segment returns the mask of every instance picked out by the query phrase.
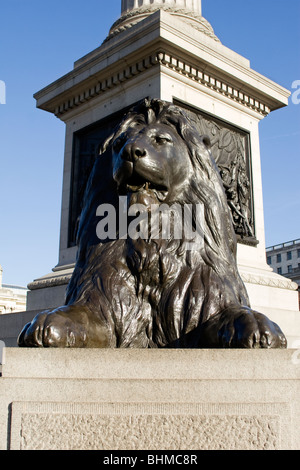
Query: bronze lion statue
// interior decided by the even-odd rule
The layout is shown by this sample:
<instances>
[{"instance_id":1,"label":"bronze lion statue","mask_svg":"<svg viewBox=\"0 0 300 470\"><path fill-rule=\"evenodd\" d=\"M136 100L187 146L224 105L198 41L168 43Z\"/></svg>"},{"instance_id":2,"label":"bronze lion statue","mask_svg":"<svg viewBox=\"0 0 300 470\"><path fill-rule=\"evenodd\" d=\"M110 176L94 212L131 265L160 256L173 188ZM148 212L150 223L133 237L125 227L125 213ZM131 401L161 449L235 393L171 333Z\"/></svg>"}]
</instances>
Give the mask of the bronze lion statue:
<instances>
[{"instance_id":1,"label":"bronze lion statue","mask_svg":"<svg viewBox=\"0 0 300 470\"><path fill-rule=\"evenodd\" d=\"M130 111L102 147L88 181L78 232L78 252L76 265L67 290L65 305L54 310L41 312L19 334L18 345L24 347L165 348L286 348L286 339L279 327L264 315L251 309L245 287L238 272L236 260L236 237L221 178L210 150L209 138L199 135L182 109L170 103L146 99ZM151 207L177 207L169 225L170 230L167 237L153 235L148 219ZM190 208L190 220L198 241L194 248L183 232L181 237L173 235L178 227L178 213L185 207ZM144 208L136 221L130 211L133 207ZM196 205L202 209L200 227L193 209ZM160 230L164 221L164 210L155 228ZM124 228L123 216L128 217Z\"/></svg>"}]
</instances>

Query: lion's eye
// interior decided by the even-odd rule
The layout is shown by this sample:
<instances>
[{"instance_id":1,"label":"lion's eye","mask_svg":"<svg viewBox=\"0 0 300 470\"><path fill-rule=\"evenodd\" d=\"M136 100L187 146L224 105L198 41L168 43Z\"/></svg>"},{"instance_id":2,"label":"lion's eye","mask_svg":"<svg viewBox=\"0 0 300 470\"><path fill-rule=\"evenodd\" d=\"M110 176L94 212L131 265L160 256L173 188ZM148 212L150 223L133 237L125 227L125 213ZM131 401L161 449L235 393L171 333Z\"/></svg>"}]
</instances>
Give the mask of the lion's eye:
<instances>
[{"instance_id":1,"label":"lion's eye","mask_svg":"<svg viewBox=\"0 0 300 470\"><path fill-rule=\"evenodd\" d=\"M168 143L172 141L171 137L166 135L158 135L156 136L155 137L155 141L157 144L162 145Z\"/></svg>"}]
</instances>

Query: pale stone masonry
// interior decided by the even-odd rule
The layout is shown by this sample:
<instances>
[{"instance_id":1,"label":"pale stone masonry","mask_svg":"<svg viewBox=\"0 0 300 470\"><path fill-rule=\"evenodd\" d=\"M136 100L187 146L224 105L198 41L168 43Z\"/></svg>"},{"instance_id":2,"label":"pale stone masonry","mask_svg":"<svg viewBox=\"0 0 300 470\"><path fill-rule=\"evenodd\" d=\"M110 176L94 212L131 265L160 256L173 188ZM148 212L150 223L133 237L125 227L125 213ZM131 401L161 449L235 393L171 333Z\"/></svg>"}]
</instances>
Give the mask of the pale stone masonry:
<instances>
[{"instance_id":1,"label":"pale stone masonry","mask_svg":"<svg viewBox=\"0 0 300 470\"><path fill-rule=\"evenodd\" d=\"M108 350L86 349L26 349L7 348L0 383L0 449L25 450L184 450L295 450L300 448L299 421L300 412L299 395L299 350L182 350L118 349Z\"/></svg>"},{"instance_id":2,"label":"pale stone masonry","mask_svg":"<svg viewBox=\"0 0 300 470\"><path fill-rule=\"evenodd\" d=\"M112 38L116 34L126 29L130 28L137 23L141 21L151 14L158 10L163 10L176 17L191 27L208 35L219 43L219 40L215 34L210 24L202 15L201 4L201 0L122 0L121 16L111 27L107 40Z\"/></svg>"}]
</instances>

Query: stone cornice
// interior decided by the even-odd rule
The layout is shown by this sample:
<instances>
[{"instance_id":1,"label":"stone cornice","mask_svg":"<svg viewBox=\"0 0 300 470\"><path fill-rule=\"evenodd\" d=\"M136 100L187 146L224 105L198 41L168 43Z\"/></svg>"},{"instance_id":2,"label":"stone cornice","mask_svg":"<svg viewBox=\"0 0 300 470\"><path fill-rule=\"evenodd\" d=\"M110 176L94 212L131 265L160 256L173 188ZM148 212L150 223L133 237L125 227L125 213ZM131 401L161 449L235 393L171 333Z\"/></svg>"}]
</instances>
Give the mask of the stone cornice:
<instances>
[{"instance_id":1,"label":"stone cornice","mask_svg":"<svg viewBox=\"0 0 300 470\"><path fill-rule=\"evenodd\" d=\"M249 61L202 33L196 31L192 38L189 34L191 28L173 16L173 22L167 12L161 10L154 13L133 27L107 42L82 58L75 63L75 68L70 72L34 95L37 101L37 107L51 112L64 119L67 112L85 104L90 100L144 72L154 67L159 66L175 74L180 74L187 80L192 80L210 88L210 93L216 92L224 95L225 99L229 98L251 109L259 116L265 116L268 112L286 105L288 101L289 92L272 81L251 69ZM201 73L206 76L201 79Z\"/></svg>"},{"instance_id":2,"label":"stone cornice","mask_svg":"<svg viewBox=\"0 0 300 470\"><path fill-rule=\"evenodd\" d=\"M265 116L270 112L270 108L266 103L250 92L243 91L230 83L229 79L225 81L224 79L211 72L207 72L205 66L196 67L188 61L184 61L178 57L165 51L161 50L128 65L120 71L107 76L91 84L79 93L71 95L68 99L62 102L55 108L54 112L57 117L62 117L65 113L86 103L95 97L102 94L128 80L155 66L160 66L186 78L197 84L201 85L221 95L254 111L260 115Z\"/></svg>"},{"instance_id":3,"label":"stone cornice","mask_svg":"<svg viewBox=\"0 0 300 470\"><path fill-rule=\"evenodd\" d=\"M41 289L44 288L55 287L59 286L66 285L68 284L71 278L72 274L68 274L61 276L57 276L45 278L38 279L28 284L28 289L32 291L33 290Z\"/></svg>"},{"instance_id":4,"label":"stone cornice","mask_svg":"<svg viewBox=\"0 0 300 470\"><path fill-rule=\"evenodd\" d=\"M159 52L158 54L159 62L166 67L210 89L218 93L255 111L264 116L270 112L270 109L264 102L249 91L249 93L241 91L241 88L236 86L235 84L231 84L229 78L226 80L215 73L208 71L205 66L203 67L196 67L187 61L184 61L176 57L165 52Z\"/></svg>"}]
</instances>

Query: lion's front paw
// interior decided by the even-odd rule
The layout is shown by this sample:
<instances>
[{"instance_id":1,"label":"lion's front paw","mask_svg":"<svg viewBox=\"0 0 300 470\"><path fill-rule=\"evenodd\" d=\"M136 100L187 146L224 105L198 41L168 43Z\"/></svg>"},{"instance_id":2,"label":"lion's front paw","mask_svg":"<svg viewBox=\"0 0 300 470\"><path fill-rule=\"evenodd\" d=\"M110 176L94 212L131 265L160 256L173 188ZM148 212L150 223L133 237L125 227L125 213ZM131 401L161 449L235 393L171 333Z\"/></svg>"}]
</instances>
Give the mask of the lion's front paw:
<instances>
[{"instance_id":1,"label":"lion's front paw","mask_svg":"<svg viewBox=\"0 0 300 470\"><path fill-rule=\"evenodd\" d=\"M67 309L63 308L63 310L46 311L39 314L29 323L24 327L18 338L18 345L22 347L70 347L75 346L79 347L84 345L86 341L86 335L81 326L80 323L76 323L71 317L65 315Z\"/></svg>"},{"instance_id":2,"label":"lion's front paw","mask_svg":"<svg viewBox=\"0 0 300 470\"><path fill-rule=\"evenodd\" d=\"M105 347L107 340L104 330L96 322L91 320L87 311L83 306L65 306L51 311L46 311L39 314L29 323L24 327L18 338L18 345L21 347L58 347L62 348L69 347Z\"/></svg>"},{"instance_id":3,"label":"lion's front paw","mask_svg":"<svg viewBox=\"0 0 300 470\"><path fill-rule=\"evenodd\" d=\"M223 348L287 348L287 341L279 326L267 318L266 316L247 307L230 307L214 317L213 317L203 324L201 336L201 341L202 347Z\"/></svg>"}]
</instances>

